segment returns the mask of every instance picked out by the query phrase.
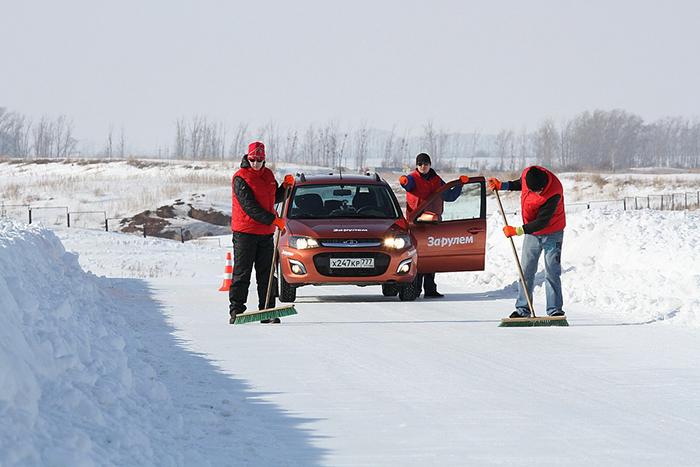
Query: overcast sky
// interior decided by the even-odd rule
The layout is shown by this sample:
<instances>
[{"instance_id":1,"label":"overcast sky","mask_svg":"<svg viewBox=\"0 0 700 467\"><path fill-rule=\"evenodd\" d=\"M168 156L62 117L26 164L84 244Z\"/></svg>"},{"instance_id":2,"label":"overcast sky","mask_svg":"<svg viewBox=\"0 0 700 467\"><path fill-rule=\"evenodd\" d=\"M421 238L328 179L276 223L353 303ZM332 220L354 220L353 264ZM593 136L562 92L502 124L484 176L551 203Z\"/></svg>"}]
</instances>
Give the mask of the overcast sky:
<instances>
[{"instance_id":1,"label":"overcast sky","mask_svg":"<svg viewBox=\"0 0 700 467\"><path fill-rule=\"evenodd\" d=\"M129 0L0 0L0 105L33 117L64 114L73 118L76 136L102 146L110 125L125 127L128 146L143 150L173 144L175 119L200 114L233 127L243 120L254 126L273 120L282 126L302 127L332 119L346 127L364 122L376 128L419 128L430 119L437 128L465 132L497 132L500 128L533 129L546 117L569 118L585 110L622 108L649 120L674 115L690 117L700 116L700 2L620 0L589 1L539 0L321 1Z\"/></svg>"}]
</instances>

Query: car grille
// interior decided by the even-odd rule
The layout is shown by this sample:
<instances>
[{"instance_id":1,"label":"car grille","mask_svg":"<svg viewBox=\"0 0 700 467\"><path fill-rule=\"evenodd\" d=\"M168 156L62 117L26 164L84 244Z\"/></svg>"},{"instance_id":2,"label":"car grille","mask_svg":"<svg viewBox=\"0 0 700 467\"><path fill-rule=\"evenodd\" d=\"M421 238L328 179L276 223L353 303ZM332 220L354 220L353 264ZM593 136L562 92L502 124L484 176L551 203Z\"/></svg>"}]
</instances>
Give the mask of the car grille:
<instances>
[{"instance_id":1,"label":"car grille","mask_svg":"<svg viewBox=\"0 0 700 467\"><path fill-rule=\"evenodd\" d=\"M338 238L334 239L321 239L320 242L321 246L325 247L338 248L359 248L378 247L382 245L382 240L373 238L355 239Z\"/></svg>"},{"instance_id":2,"label":"car grille","mask_svg":"<svg viewBox=\"0 0 700 467\"><path fill-rule=\"evenodd\" d=\"M390 256L383 253L361 252L339 252L335 253L320 253L314 256L313 261L317 270L321 275L333 277L367 277L381 275L387 270L390 260ZM342 268L330 269L330 258L374 258L374 268Z\"/></svg>"}]
</instances>

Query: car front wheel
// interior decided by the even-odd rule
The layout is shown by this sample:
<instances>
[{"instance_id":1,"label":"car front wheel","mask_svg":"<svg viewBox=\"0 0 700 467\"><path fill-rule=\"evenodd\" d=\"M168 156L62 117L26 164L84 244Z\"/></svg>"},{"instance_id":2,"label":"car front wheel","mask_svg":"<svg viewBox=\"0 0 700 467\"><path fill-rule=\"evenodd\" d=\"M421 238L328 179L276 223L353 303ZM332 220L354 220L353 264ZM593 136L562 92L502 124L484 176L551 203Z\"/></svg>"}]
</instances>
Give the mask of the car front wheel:
<instances>
[{"instance_id":1,"label":"car front wheel","mask_svg":"<svg viewBox=\"0 0 700 467\"><path fill-rule=\"evenodd\" d=\"M296 298L296 287L292 286L285 280L283 275L280 275L280 292L279 301L287 303L293 303Z\"/></svg>"},{"instance_id":2,"label":"car front wheel","mask_svg":"<svg viewBox=\"0 0 700 467\"><path fill-rule=\"evenodd\" d=\"M388 297L396 296L399 292L399 290L400 286L396 284L382 284L382 292L383 296Z\"/></svg>"},{"instance_id":3,"label":"car front wheel","mask_svg":"<svg viewBox=\"0 0 700 467\"><path fill-rule=\"evenodd\" d=\"M413 301L419 296L420 292L418 281L418 276L411 283L400 286L398 292L399 299L402 301Z\"/></svg>"}]
</instances>

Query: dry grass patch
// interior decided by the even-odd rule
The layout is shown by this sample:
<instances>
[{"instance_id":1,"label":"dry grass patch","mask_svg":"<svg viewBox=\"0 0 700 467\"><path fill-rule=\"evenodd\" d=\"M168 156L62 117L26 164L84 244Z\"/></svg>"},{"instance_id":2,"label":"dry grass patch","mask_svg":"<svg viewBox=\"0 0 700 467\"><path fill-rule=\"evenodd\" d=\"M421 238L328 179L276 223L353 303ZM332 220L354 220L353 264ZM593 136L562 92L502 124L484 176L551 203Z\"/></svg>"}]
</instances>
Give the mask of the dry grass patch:
<instances>
[{"instance_id":1,"label":"dry grass patch","mask_svg":"<svg viewBox=\"0 0 700 467\"><path fill-rule=\"evenodd\" d=\"M22 195L22 187L18 184L9 184L5 186L1 196L3 200L13 200L20 199Z\"/></svg>"},{"instance_id":2,"label":"dry grass patch","mask_svg":"<svg viewBox=\"0 0 700 467\"><path fill-rule=\"evenodd\" d=\"M599 174L592 174L590 177L590 181L596 186L600 188L601 188L608 184L608 182L604 177Z\"/></svg>"}]
</instances>

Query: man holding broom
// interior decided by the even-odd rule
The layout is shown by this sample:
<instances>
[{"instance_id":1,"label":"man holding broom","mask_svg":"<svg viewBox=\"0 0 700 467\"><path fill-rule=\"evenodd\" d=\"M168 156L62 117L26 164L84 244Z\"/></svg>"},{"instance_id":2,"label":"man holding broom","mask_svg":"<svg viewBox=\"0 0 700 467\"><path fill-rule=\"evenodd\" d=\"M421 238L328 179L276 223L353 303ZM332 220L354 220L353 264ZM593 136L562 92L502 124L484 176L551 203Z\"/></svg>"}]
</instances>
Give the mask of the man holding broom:
<instances>
[{"instance_id":1,"label":"man holding broom","mask_svg":"<svg viewBox=\"0 0 700 467\"><path fill-rule=\"evenodd\" d=\"M544 251L547 316L564 316L561 283L561 254L564 228L566 224L562 183L554 174L543 167L532 166L526 168L519 179L503 183L496 178L488 178L488 186L490 190L521 191L521 209L523 225L518 227L507 225L502 228L506 237L525 235L522 250L522 263L524 279L527 285L527 294L531 298L534 280L540 255ZM519 282L519 293L515 306L516 310L511 314L510 318L530 317L530 310L523 286Z\"/></svg>"},{"instance_id":2,"label":"man holding broom","mask_svg":"<svg viewBox=\"0 0 700 467\"><path fill-rule=\"evenodd\" d=\"M294 185L294 176L286 175L282 185L278 186L272 171L265 166L265 146L261 141L249 143L248 152L243 158L238 171L232 177L232 218L231 222L234 259L232 282L229 291L229 302L230 324L234 324L235 316L245 311L253 266L255 267L259 309L275 307L275 298L276 284L273 284L273 291L270 303L265 303L269 276L275 273L271 270L274 247L273 236L276 227L282 231L285 227L285 221L275 213L274 204L282 201L287 188ZM264 323L280 323L280 318L261 320Z\"/></svg>"}]
</instances>

